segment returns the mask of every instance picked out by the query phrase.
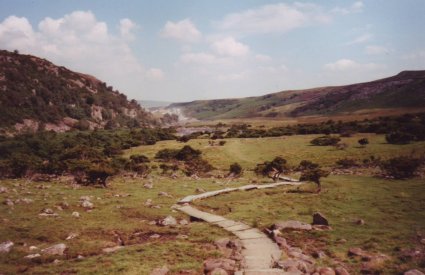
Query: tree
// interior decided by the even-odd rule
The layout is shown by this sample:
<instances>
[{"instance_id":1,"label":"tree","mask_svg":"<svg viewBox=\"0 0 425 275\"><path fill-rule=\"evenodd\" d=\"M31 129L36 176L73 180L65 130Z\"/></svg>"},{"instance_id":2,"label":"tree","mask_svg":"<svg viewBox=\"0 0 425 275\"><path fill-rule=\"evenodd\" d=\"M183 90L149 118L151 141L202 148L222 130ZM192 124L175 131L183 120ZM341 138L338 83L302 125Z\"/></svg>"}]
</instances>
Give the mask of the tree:
<instances>
[{"instance_id":1,"label":"tree","mask_svg":"<svg viewBox=\"0 0 425 275\"><path fill-rule=\"evenodd\" d=\"M358 140L358 143L363 147L365 147L368 143L369 145L369 140L366 138L362 138Z\"/></svg>"},{"instance_id":2,"label":"tree","mask_svg":"<svg viewBox=\"0 0 425 275\"><path fill-rule=\"evenodd\" d=\"M229 172L229 176L238 177L242 175L243 171L242 172L242 168L238 163L234 163L230 165Z\"/></svg>"},{"instance_id":3,"label":"tree","mask_svg":"<svg viewBox=\"0 0 425 275\"><path fill-rule=\"evenodd\" d=\"M329 172L321 169L319 168L315 168L313 169L308 169L303 171L301 177L300 176L300 181L310 181L316 183L318 187L317 192L318 193L322 192L321 191L321 181L320 181L322 177L327 177L329 174Z\"/></svg>"},{"instance_id":4,"label":"tree","mask_svg":"<svg viewBox=\"0 0 425 275\"><path fill-rule=\"evenodd\" d=\"M280 175L285 172L289 170L289 168L287 164L287 161L281 157L275 157L271 162L267 161L261 164L257 164L257 168L256 166L255 171L257 174L262 174L262 175L271 177L274 181L275 181L280 178Z\"/></svg>"},{"instance_id":5,"label":"tree","mask_svg":"<svg viewBox=\"0 0 425 275\"><path fill-rule=\"evenodd\" d=\"M298 171L303 171L309 169L315 169L319 167L319 165L308 160L302 160L296 169Z\"/></svg>"},{"instance_id":6,"label":"tree","mask_svg":"<svg viewBox=\"0 0 425 275\"><path fill-rule=\"evenodd\" d=\"M410 134L398 131L394 132L392 132L386 135L385 137L387 142L391 144L409 144L414 138L414 136Z\"/></svg>"}]
</instances>

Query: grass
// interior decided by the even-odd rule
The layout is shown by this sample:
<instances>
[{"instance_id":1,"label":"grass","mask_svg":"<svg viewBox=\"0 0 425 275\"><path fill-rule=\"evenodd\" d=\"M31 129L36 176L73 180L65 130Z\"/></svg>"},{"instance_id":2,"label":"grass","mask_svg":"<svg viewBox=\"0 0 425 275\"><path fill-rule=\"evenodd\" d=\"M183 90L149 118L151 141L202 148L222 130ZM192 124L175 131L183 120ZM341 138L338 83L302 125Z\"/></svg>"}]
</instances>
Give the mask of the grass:
<instances>
[{"instance_id":1,"label":"grass","mask_svg":"<svg viewBox=\"0 0 425 275\"><path fill-rule=\"evenodd\" d=\"M239 162L245 170L243 177L228 184L225 178L192 179L181 175L176 179L162 176L157 169L146 179L136 179L118 176L111 181L108 188L83 187L79 188L63 182L35 183L24 180L1 180L0 185L8 188L8 192L0 194L0 200L26 198L34 200L29 204L19 203L11 207L0 203L0 242L11 240L16 244L9 254L0 254L0 271L5 274L14 274L25 271L32 274L48 274L67 273L90 274L100 273L113 274L149 274L152 269L166 264L173 274L188 269L201 273L203 259L221 256L211 245L214 240L228 236L228 232L201 222L194 222L188 226L162 227L148 223L171 214L177 219L188 218L170 207L180 198L195 193L198 187L207 191L246 184L254 180L260 182L269 180L257 177L251 170L258 163L279 156L286 158L292 166L305 158L330 167L337 159L348 157L362 159L372 155L385 158L413 153L424 154L425 142L402 145L386 144L382 135L356 135L342 140L350 146L342 151L327 147L310 146L309 141L317 135L253 139L226 139L225 146L209 146L206 139L188 141L188 145L203 151L203 157L217 168L216 175L226 176L230 163ZM354 272L360 263L348 259L345 251L352 246L359 246L372 251L379 251L392 256L391 263L385 271L389 274L412 267L418 267L419 263L408 261L404 263L398 260L396 248L416 247L416 232L424 232L425 208L424 186L422 180L391 181L365 176L332 176L324 180L323 193L318 196L309 192L316 188L312 183L298 189L280 188L275 190L240 192L227 194L200 202L200 206L209 209L214 209L216 213L263 228L278 220L293 219L311 222L311 214L317 210L328 216L334 231L303 234L289 234L287 240L306 249L322 247L333 258L348 263ZM65 257L42 257L31 260L23 258L38 251L29 251L29 247L34 245L41 249L57 243L65 243L68 247ZM166 148L181 148L185 144L174 141L164 141L151 146L142 146L129 149L124 154L125 158L137 153L145 154L152 160L158 150ZM126 248L111 254L102 254L102 248L116 246L117 234L125 241ZM85 211L79 205L80 196L91 195L95 208L91 211ZM37 215L45 208L50 208L60 215L56 218ZM357 139L367 137L371 143L364 148L358 148ZM160 209L144 207L146 199L151 199ZM154 189L146 189L142 185L150 180L154 183ZM362 218L367 222L364 226L355 225L354 220ZM160 191L170 193L171 198L157 196ZM70 206L61 210L56 208L64 201ZM79 233L75 239L65 240L70 233ZM73 210L81 213L80 219L72 217ZM153 234L161 234L159 239L148 238ZM344 245L338 242L342 237L348 241ZM177 238L187 234L187 239ZM54 259L59 259L60 263L53 263Z\"/></svg>"}]
</instances>

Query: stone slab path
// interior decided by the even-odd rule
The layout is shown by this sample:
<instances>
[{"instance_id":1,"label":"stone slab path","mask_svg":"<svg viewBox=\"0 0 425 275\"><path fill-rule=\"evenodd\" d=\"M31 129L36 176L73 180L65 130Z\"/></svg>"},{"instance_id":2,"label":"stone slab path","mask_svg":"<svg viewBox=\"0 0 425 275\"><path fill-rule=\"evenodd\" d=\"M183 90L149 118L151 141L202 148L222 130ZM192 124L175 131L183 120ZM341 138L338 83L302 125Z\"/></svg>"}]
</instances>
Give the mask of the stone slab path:
<instances>
[{"instance_id":1,"label":"stone slab path","mask_svg":"<svg viewBox=\"0 0 425 275\"><path fill-rule=\"evenodd\" d=\"M285 177L283 182L279 182L270 184L258 185L247 185L235 188L227 188L188 196L177 202L181 205L175 208L190 216L207 222L220 227L227 231L231 232L241 240L243 247L242 254L244 258L243 270L236 272L235 275L258 275L291 274L279 269L273 268L275 262L279 260L281 256L281 252L277 244L272 241L268 236L259 230L241 222L230 220L220 216L201 211L189 205L192 201L204 199L226 193L237 191L246 191L250 190L272 188L285 185L289 185L296 186L304 183L297 180Z\"/></svg>"}]
</instances>

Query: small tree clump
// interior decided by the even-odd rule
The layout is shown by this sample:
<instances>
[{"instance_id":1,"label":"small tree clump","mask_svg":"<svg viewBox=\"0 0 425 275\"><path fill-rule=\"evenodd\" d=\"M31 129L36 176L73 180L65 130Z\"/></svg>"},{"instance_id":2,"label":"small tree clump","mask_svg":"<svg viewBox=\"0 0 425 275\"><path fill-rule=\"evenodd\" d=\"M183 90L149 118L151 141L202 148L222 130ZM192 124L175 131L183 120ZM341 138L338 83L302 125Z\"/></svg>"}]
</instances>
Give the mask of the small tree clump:
<instances>
[{"instance_id":1,"label":"small tree clump","mask_svg":"<svg viewBox=\"0 0 425 275\"><path fill-rule=\"evenodd\" d=\"M159 159L164 161L168 161L176 158L176 156L179 152L179 150L174 149L170 149L166 148L158 151L155 156L155 159Z\"/></svg>"},{"instance_id":2,"label":"small tree clump","mask_svg":"<svg viewBox=\"0 0 425 275\"><path fill-rule=\"evenodd\" d=\"M301 177L300 176L300 181L310 181L316 183L317 187L318 185L317 192L318 193L322 192L321 191L321 178L323 177L327 177L329 174L329 172L321 169L319 168L314 168L312 169L308 169L303 171Z\"/></svg>"},{"instance_id":3,"label":"small tree clump","mask_svg":"<svg viewBox=\"0 0 425 275\"><path fill-rule=\"evenodd\" d=\"M310 141L310 142L312 145L321 146L331 146L335 145L341 140L339 137L329 136L320 136L322 137L318 137Z\"/></svg>"},{"instance_id":4,"label":"small tree clump","mask_svg":"<svg viewBox=\"0 0 425 275\"><path fill-rule=\"evenodd\" d=\"M190 146L186 145L176 154L175 158L178 160L183 161L188 161L199 158L201 154L201 151L199 150L194 149Z\"/></svg>"},{"instance_id":5,"label":"small tree clump","mask_svg":"<svg viewBox=\"0 0 425 275\"><path fill-rule=\"evenodd\" d=\"M234 177L238 177L242 175L243 171L242 172L242 168L238 163L234 163L230 165L229 171L229 175L233 176Z\"/></svg>"},{"instance_id":6,"label":"small tree clump","mask_svg":"<svg viewBox=\"0 0 425 275\"><path fill-rule=\"evenodd\" d=\"M310 169L315 169L319 167L320 166L316 163L314 163L308 160L302 160L296 169L298 171L304 171Z\"/></svg>"},{"instance_id":7,"label":"small tree clump","mask_svg":"<svg viewBox=\"0 0 425 275\"><path fill-rule=\"evenodd\" d=\"M281 157L275 157L271 162L267 161L261 164L257 164L255 171L256 174L260 174L264 176L268 176L272 178L275 182L279 178L281 174L289 170L289 168L287 164L287 161Z\"/></svg>"},{"instance_id":8,"label":"small tree clump","mask_svg":"<svg viewBox=\"0 0 425 275\"><path fill-rule=\"evenodd\" d=\"M199 176L209 172L213 170L214 168L209 162L201 158L196 158L185 162L185 171L184 171L187 176L192 176L194 175Z\"/></svg>"},{"instance_id":9,"label":"small tree clump","mask_svg":"<svg viewBox=\"0 0 425 275\"><path fill-rule=\"evenodd\" d=\"M412 178L422 162L422 160L415 158L407 156L401 156L393 158L386 161L382 161L380 167L384 174L395 179L405 179Z\"/></svg>"},{"instance_id":10,"label":"small tree clump","mask_svg":"<svg viewBox=\"0 0 425 275\"><path fill-rule=\"evenodd\" d=\"M366 138L362 138L358 140L358 143L363 147L365 147L368 143L369 145L369 140Z\"/></svg>"},{"instance_id":11,"label":"small tree clump","mask_svg":"<svg viewBox=\"0 0 425 275\"><path fill-rule=\"evenodd\" d=\"M131 162L135 164L145 163L149 163L150 162L149 158L144 155L141 155L137 154L135 155L131 155L130 158Z\"/></svg>"},{"instance_id":12,"label":"small tree clump","mask_svg":"<svg viewBox=\"0 0 425 275\"><path fill-rule=\"evenodd\" d=\"M226 143L226 141L222 140L220 141L219 142L219 146L224 146Z\"/></svg>"}]
</instances>

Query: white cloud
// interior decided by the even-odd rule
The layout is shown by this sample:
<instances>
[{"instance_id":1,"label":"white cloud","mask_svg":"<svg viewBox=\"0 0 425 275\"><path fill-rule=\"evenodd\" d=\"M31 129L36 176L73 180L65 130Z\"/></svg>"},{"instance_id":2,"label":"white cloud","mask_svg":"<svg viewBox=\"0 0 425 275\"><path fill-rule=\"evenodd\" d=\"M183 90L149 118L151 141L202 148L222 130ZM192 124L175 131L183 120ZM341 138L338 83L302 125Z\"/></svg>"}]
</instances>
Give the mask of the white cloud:
<instances>
[{"instance_id":1,"label":"white cloud","mask_svg":"<svg viewBox=\"0 0 425 275\"><path fill-rule=\"evenodd\" d=\"M363 34L346 43L346 45L351 45L364 43L370 40L373 36L374 35L370 33L367 33Z\"/></svg>"},{"instance_id":2,"label":"white cloud","mask_svg":"<svg viewBox=\"0 0 425 275\"><path fill-rule=\"evenodd\" d=\"M389 53L389 50L386 48L382 46L373 45L369 45L365 47L365 52L370 55L376 55L385 54Z\"/></svg>"},{"instance_id":3,"label":"white cloud","mask_svg":"<svg viewBox=\"0 0 425 275\"><path fill-rule=\"evenodd\" d=\"M240 34L255 33L280 33L285 32L314 23L324 23L329 21L331 18L321 11L320 7L314 4L307 4L297 3L290 5L280 3L278 4L266 5L255 9L251 9L236 13L229 14L221 21L216 23L216 26L221 30L233 32Z\"/></svg>"},{"instance_id":4,"label":"white cloud","mask_svg":"<svg viewBox=\"0 0 425 275\"><path fill-rule=\"evenodd\" d=\"M189 64L212 65L213 64L222 63L227 59L223 58L220 58L210 53L202 52L198 52L200 53L185 53L181 55L180 60L181 62Z\"/></svg>"},{"instance_id":5,"label":"white cloud","mask_svg":"<svg viewBox=\"0 0 425 275\"><path fill-rule=\"evenodd\" d=\"M273 59L270 56L262 54L258 54L256 55L255 56L255 60L259 62L265 62L263 63L269 62Z\"/></svg>"},{"instance_id":6,"label":"white cloud","mask_svg":"<svg viewBox=\"0 0 425 275\"><path fill-rule=\"evenodd\" d=\"M347 72L355 70L373 70L379 68L379 65L378 65L374 63L359 63L355 61L348 59L340 59L335 62L326 64L325 63L324 67L327 71L340 72Z\"/></svg>"},{"instance_id":7,"label":"white cloud","mask_svg":"<svg viewBox=\"0 0 425 275\"><path fill-rule=\"evenodd\" d=\"M246 56L249 52L250 51L248 46L235 40L233 37L227 37L216 41L212 43L211 48L217 53L221 55L228 56L238 57L239 56Z\"/></svg>"},{"instance_id":8,"label":"white cloud","mask_svg":"<svg viewBox=\"0 0 425 275\"><path fill-rule=\"evenodd\" d=\"M131 20L127 18L125 18L120 20L120 25L119 27L121 36L125 39L132 40L136 39L135 38L134 33L133 35L132 31L137 28L137 24L136 24Z\"/></svg>"},{"instance_id":9,"label":"white cloud","mask_svg":"<svg viewBox=\"0 0 425 275\"><path fill-rule=\"evenodd\" d=\"M164 79L165 75L163 71L161 69L157 68L152 68L148 70L147 71L146 76L147 74L148 78L156 80L160 80Z\"/></svg>"},{"instance_id":10,"label":"white cloud","mask_svg":"<svg viewBox=\"0 0 425 275\"><path fill-rule=\"evenodd\" d=\"M352 13L357 13L362 12L364 7L364 3L361 1L355 1L351 6L344 8L336 7L331 10L332 13L340 14L344 15Z\"/></svg>"},{"instance_id":11,"label":"white cloud","mask_svg":"<svg viewBox=\"0 0 425 275\"><path fill-rule=\"evenodd\" d=\"M130 38L134 38L131 32L136 26L130 19L122 19L119 25L120 35L115 35L109 32L107 24L97 20L94 14L89 11L75 11L57 19L47 17L40 21L37 28L33 28L27 19L10 16L0 23L0 48L11 50L18 50L23 53L27 53L46 58L59 65L65 66L73 70L91 74L125 92L131 96L135 96L140 89L140 82L147 73L143 66L134 55L128 43Z\"/></svg>"},{"instance_id":12,"label":"white cloud","mask_svg":"<svg viewBox=\"0 0 425 275\"><path fill-rule=\"evenodd\" d=\"M190 19L186 18L186 19L176 22L167 21L165 25L160 34L166 38L170 38L178 40L184 42L189 42L191 43L199 41L203 35L201 33L191 21Z\"/></svg>"}]
</instances>

